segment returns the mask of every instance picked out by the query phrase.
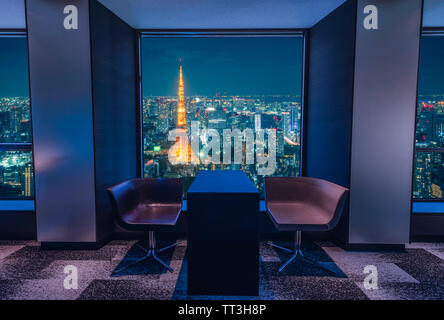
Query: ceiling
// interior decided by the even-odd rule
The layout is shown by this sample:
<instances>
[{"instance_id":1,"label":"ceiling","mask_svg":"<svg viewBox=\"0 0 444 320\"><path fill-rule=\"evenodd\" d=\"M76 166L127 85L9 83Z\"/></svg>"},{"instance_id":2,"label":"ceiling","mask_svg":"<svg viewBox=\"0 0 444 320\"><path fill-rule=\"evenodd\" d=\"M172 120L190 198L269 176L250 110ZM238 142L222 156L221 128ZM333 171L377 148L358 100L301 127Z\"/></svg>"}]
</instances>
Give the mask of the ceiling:
<instances>
[{"instance_id":1,"label":"ceiling","mask_svg":"<svg viewBox=\"0 0 444 320\"><path fill-rule=\"evenodd\" d=\"M312 26L344 2L345 0L224 0L143 0L128 0L124 2L120 0L98 0L134 28L142 29L147 28L203 28L263 28L308 28Z\"/></svg>"},{"instance_id":2,"label":"ceiling","mask_svg":"<svg viewBox=\"0 0 444 320\"><path fill-rule=\"evenodd\" d=\"M16 0L0 0L0 29L19 29L26 28L25 9L24 1Z\"/></svg>"},{"instance_id":3,"label":"ceiling","mask_svg":"<svg viewBox=\"0 0 444 320\"><path fill-rule=\"evenodd\" d=\"M183 28L259 28L263 29L272 28L308 28L312 26L346 0L98 0L133 27L138 29ZM24 0L0 0L0 29L20 29L26 27ZM424 14L423 25L428 27L439 26L444 26L444 0L424 0Z\"/></svg>"},{"instance_id":4,"label":"ceiling","mask_svg":"<svg viewBox=\"0 0 444 320\"><path fill-rule=\"evenodd\" d=\"M439 26L443 27L444 25L444 1L442 0L424 0L423 23L423 27L435 27Z\"/></svg>"}]
</instances>

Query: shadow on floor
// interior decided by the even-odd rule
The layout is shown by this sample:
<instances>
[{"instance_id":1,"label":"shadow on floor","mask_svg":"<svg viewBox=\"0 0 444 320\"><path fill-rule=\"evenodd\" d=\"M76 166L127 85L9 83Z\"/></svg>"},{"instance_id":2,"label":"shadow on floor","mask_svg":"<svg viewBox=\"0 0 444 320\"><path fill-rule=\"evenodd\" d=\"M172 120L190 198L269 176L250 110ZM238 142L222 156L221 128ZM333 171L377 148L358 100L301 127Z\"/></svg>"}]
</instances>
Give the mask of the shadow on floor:
<instances>
[{"instance_id":1,"label":"shadow on floor","mask_svg":"<svg viewBox=\"0 0 444 320\"><path fill-rule=\"evenodd\" d=\"M346 274L340 269L322 248L312 241L305 241L302 245L302 250L305 257L315 261L327 269L331 270L331 272L308 262L299 256L288 265L282 272L278 272L279 267L289 259L292 255L292 253L288 253L282 250L273 248L281 261L268 261L264 262L264 267L267 273L274 276L280 276L320 277L347 278ZM275 244L291 249L293 249L288 242L284 242L274 241ZM263 245L267 246L269 245L265 244Z\"/></svg>"},{"instance_id":2,"label":"shadow on floor","mask_svg":"<svg viewBox=\"0 0 444 320\"><path fill-rule=\"evenodd\" d=\"M132 246L125 256L119 264L112 273L110 277L115 277L133 275L163 274L169 271L159 263L151 256L145 260L120 272L115 272L121 269L132 264L146 255L146 253L140 246L147 249L147 245L146 241L141 240ZM164 251L156 254L158 257L163 260L166 264L170 265L173 256L174 248L169 249ZM158 247L162 248L171 244L171 242L163 241L158 241Z\"/></svg>"}]
</instances>

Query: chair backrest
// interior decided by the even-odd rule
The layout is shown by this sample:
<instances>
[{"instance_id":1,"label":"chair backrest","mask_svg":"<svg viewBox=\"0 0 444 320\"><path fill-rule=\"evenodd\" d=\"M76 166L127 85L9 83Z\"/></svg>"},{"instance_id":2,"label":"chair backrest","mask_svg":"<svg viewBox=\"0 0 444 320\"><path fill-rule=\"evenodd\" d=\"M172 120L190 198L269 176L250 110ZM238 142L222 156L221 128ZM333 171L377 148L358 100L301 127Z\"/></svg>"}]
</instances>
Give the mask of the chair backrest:
<instances>
[{"instance_id":1,"label":"chair backrest","mask_svg":"<svg viewBox=\"0 0 444 320\"><path fill-rule=\"evenodd\" d=\"M308 206L315 207L317 211L324 215L326 221L330 221L328 224L329 229L333 228L337 224L344 209L348 193L348 189L328 181L316 178L302 177L265 177L265 198L267 203L286 203L288 202L303 203Z\"/></svg>"},{"instance_id":2,"label":"chair backrest","mask_svg":"<svg viewBox=\"0 0 444 320\"><path fill-rule=\"evenodd\" d=\"M182 202L183 186L182 179L176 178L142 178L133 180L138 196L139 202L147 202L171 204L181 204Z\"/></svg>"},{"instance_id":3,"label":"chair backrest","mask_svg":"<svg viewBox=\"0 0 444 320\"><path fill-rule=\"evenodd\" d=\"M144 178L139 178L126 181L107 189L110 196L113 208L116 215L117 221L120 225L125 226L124 217L139 205L145 203L168 204L173 204L182 205L182 179Z\"/></svg>"}]
</instances>

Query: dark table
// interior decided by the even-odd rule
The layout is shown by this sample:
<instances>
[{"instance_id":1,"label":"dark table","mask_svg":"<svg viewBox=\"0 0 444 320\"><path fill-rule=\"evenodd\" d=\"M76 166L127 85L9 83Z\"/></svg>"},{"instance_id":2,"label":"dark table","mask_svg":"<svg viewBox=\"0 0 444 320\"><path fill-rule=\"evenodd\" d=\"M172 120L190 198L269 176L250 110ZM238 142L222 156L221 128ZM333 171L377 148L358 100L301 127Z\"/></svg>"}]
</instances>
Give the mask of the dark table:
<instances>
[{"instance_id":1,"label":"dark table","mask_svg":"<svg viewBox=\"0 0 444 320\"><path fill-rule=\"evenodd\" d=\"M259 216L259 192L243 171L201 171L198 175L188 191L188 268L188 293L199 295L258 295L259 260L258 233Z\"/></svg>"}]
</instances>

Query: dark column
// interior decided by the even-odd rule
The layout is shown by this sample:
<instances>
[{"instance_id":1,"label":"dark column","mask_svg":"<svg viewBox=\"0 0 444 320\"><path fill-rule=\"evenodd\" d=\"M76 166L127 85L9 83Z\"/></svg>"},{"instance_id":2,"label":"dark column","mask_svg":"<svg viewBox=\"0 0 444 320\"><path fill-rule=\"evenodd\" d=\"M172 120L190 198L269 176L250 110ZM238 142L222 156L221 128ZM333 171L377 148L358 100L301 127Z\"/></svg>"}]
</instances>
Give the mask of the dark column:
<instances>
[{"instance_id":1,"label":"dark column","mask_svg":"<svg viewBox=\"0 0 444 320\"><path fill-rule=\"evenodd\" d=\"M97 231L99 238L107 234L112 227L114 221L106 188L137 176L138 136L137 138L138 126L137 122L138 105L136 100L137 92L137 74L136 69L138 65L136 52L137 46L135 30L106 8L97 1L90 1L91 27L92 62L94 124L95 174L96 183Z\"/></svg>"},{"instance_id":2,"label":"dark column","mask_svg":"<svg viewBox=\"0 0 444 320\"><path fill-rule=\"evenodd\" d=\"M27 26L28 30L30 81L35 170L35 184L37 227L37 240L42 241L78 241L91 242L96 241L94 175L93 130L90 49L88 2L80 0L71 1L78 9L78 30L66 30L63 25L65 2L53 0L27 1Z\"/></svg>"},{"instance_id":3,"label":"dark column","mask_svg":"<svg viewBox=\"0 0 444 320\"><path fill-rule=\"evenodd\" d=\"M409 240L412 192L412 175L419 54L419 48L421 28L422 0L375 1L359 0L357 11L356 46L353 116L351 175L350 221L349 243L368 244L406 244ZM365 5L374 5L378 8L379 30L365 30L363 23Z\"/></svg>"},{"instance_id":4,"label":"dark column","mask_svg":"<svg viewBox=\"0 0 444 320\"><path fill-rule=\"evenodd\" d=\"M321 178L349 188L350 184L351 131L352 123L354 60L356 11L356 1L348 1L322 20L309 31L308 50L308 90L305 126L306 130L304 146L305 156L305 176ZM348 241L348 205L335 232L342 243Z\"/></svg>"},{"instance_id":5,"label":"dark column","mask_svg":"<svg viewBox=\"0 0 444 320\"><path fill-rule=\"evenodd\" d=\"M323 178L350 188L350 204L338 228L341 240L348 244L383 244L400 245L409 241L411 194L418 61L422 8L422 0L365 1L348 1L325 18L310 30L309 48L308 99L306 122L305 161L307 176ZM364 29L365 5L375 5L378 11L378 30Z\"/></svg>"},{"instance_id":6,"label":"dark column","mask_svg":"<svg viewBox=\"0 0 444 320\"><path fill-rule=\"evenodd\" d=\"M29 50L31 98L34 146L37 234L38 240L44 242L98 242L113 233L112 218L104 190L107 186L136 176L136 143L135 110L136 101L134 32L119 19L95 1L72 0L68 3L77 7L78 15L78 29L65 30L63 22L66 16L63 8L68 4L56 0L35 0L26 2Z\"/></svg>"}]
</instances>

